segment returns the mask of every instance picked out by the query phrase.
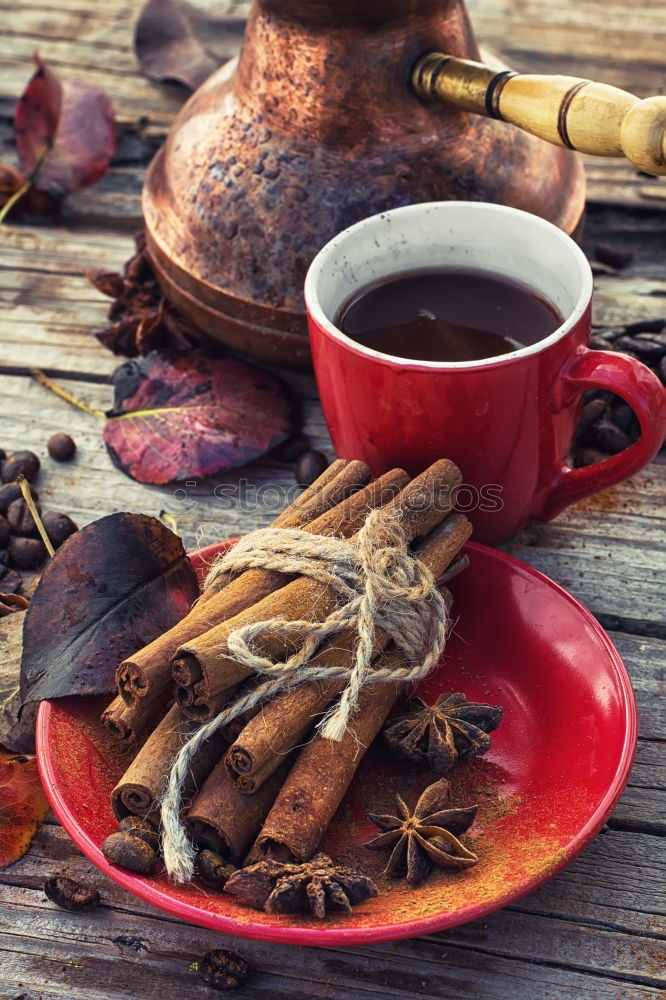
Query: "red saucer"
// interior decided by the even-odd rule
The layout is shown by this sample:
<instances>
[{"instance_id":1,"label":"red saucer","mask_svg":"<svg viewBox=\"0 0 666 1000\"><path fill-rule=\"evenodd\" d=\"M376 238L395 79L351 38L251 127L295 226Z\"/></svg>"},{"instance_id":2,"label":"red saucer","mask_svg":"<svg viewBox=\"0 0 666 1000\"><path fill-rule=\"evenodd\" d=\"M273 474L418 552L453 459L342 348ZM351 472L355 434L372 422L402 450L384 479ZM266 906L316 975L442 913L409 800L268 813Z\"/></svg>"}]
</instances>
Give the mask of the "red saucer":
<instances>
[{"instance_id":1,"label":"red saucer","mask_svg":"<svg viewBox=\"0 0 666 1000\"><path fill-rule=\"evenodd\" d=\"M594 837L616 804L629 775L636 741L636 711L631 685L620 656L597 621L573 597L537 571L504 554L477 544L467 545L472 566L452 583L456 623L439 667L419 692L429 699L444 691L463 691L469 699L503 705L504 717L488 754L449 773L456 806L479 802L478 820L470 832L480 863L465 873L437 872L415 890L402 881L381 881L381 896L325 923L299 916L272 916L243 907L232 898L207 891L198 885L174 886L162 874L145 880L108 864L99 845L115 828L108 795L124 768L98 720L106 699L68 699L41 703L37 725L37 749L42 780L55 813L76 844L107 875L139 897L180 919L237 935L304 945L346 945L426 934L480 917L531 891L566 865ZM432 776L386 759L374 748L368 753L321 847L334 857L360 866L375 878L386 859L361 846L375 832L365 813L392 811L394 789L411 802ZM214 552L211 547L191 556L198 571Z\"/></svg>"}]
</instances>

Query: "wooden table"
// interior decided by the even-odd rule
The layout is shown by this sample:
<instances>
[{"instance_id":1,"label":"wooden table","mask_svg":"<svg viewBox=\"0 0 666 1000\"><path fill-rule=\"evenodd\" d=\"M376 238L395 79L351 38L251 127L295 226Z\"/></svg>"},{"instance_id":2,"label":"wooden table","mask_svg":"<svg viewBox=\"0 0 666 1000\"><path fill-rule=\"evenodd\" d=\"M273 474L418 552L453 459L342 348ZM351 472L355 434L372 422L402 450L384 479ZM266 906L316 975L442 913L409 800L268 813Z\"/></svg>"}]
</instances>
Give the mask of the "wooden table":
<instances>
[{"instance_id":1,"label":"wooden table","mask_svg":"<svg viewBox=\"0 0 666 1000\"><path fill-rule=\"evenodd\" d=\"M0 997L27 1000L68 997L80 1000L211 996L188 965L212 947L229 946L246 956L256 972L239 997L342 998L414 997L492 1000L639 1000L663 996L665 777L663 684L666 644L663 592L664 578L666 467L662 458L634 480L573 508L551 524L531 526L507 546L513 554L547 573L581 599L608 629L631 672L641 717L636 763L627 790L604 830L573 864L541 889L490 917L444 933L383 946L331 950L290 948L232 939L175 921L135 899L98 873L77 850L55 821L48 822L23 860L1 873ZM59 228L4 226L0 232L0 278L5 309L0 314L0 445L30 448L45 456L45 442L55 429L66 429L78 440L78 458L71 467L45 460L40 489L46 506L67 511L81 524L120 509L153 513L172 508L189 548L268 522L270 514L255 503L251 489L264 483L292 484L292 468L266 459L236 473L187 487L187 504L171 490L138 486L110 466L96 420L53 399L28 377L28 368L38 364L79 396L102 410L111 403L107 379L117 362L91 336L104 322L105 303L81 275L87 265L119 267L131 250L130 232L140 224L138 196L144 168L183 98L177 88L152 85L137 70L131 50L131 23L138 5L120 0L3 0L4 61L0 85L0 135L4 158L12 158L11 110L31 71L30 56L36 48L59 72L101 83L113 98L121 127L116 164L99 185L70 199ZM644 96L664 90L665 0L637 7L624 0L520 0L476 0L470 6L478 35L519 68L603 78ZM617 241L634 250L633 264L621 274L597 277L595 322L612 323L666 315L665 181L648 180L617 160L589 163L588 250L598 241ZM69 914L48 903L41 888L46 876L63 872L99 886L104 904L91 915ZM330 449L312 378L289 377L304 403L306 429L316 443ZM243 477L248 487L236 510L215 510L215 483L236 483Z\"/></svg>"}]
</instances>

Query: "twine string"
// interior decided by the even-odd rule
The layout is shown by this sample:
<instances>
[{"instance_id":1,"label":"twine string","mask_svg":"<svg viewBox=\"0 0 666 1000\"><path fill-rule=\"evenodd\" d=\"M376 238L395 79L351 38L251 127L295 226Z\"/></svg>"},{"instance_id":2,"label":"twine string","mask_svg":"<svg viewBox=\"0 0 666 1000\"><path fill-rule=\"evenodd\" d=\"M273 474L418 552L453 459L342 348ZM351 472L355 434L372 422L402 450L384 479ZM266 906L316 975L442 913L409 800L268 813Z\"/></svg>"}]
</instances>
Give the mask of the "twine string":
<instances>
[{"instance_id":1,"label":"twine string","mask_svg":"<svg viewBox=\"0 0 666 1000\"><path fill-rule=\"evenodd\" d=\"M408 683L423 679L437 664L446 640L447 608L430 570L410 553L398 519L381 510L370 512L353 545L349 540L313 535L298 529L267 528L248 534L214 564L205 583L207 587L230 572L238 573L251 568L275 569L283 573L307 576L335 589L342 602L323 622L277 618L251 623L237 629L227 637L225 654L265 678L262 683L225 706L219 714L199 728L181 748L169 773L161 805L164 860L168 875L176 882L188 882L193 875L195 852L181 821L182 791L192 760L210 736L233 719L276 695L289 691L305 682L342 680L346 684L339 700L317 724L322 737L337 741L343 738L365 682ZM311 663L322 644L351 629L358 637L351 666ZM395 669L371 669L376 632L384 631L405 656L406 664ZM284 641L285 646L296 650L280 661L261 652L260 639L267 633Z\"/></svg>"}]
</instances>

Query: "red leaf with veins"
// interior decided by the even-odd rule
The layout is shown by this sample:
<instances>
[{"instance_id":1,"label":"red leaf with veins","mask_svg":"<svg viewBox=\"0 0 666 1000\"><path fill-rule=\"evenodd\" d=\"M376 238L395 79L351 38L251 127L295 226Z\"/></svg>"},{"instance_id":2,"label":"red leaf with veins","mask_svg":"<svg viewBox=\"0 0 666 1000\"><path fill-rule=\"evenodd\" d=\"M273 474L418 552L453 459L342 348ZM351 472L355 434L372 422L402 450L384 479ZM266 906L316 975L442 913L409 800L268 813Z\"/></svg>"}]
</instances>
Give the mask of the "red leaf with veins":
<instances>
[{"instance_id":1,"label":"red leaf with veins","mask_svg":"<svg viewBox=\"0 0 666 1000\"><path fill-rule=\"evenodd\" d=\"M199 355L167 356L153 353L120 366L114 375L115 401L104 430L104 440L115 464L138 482L160 484L207 476L245 464L282 442L292 431L292 407L283 385L277 378L252 365L230 358L211 360Z\"/></svg>"},{"instance_id":2,"label":"red leaf with veins","mask_svg":"<svg viewBox=\"0 0 666 1000\"><path fill-rule=\"evenodd\" d=\"M34 187L59 198L70 192L93 184L104 174L115 151L115 121L111 101L101 88L81 81L61 80L39 56L34 54L37 69L17 104L14 119L18 155L26 173L31 174L46 155L46 161Z\"/></svg>"}]
</instances>

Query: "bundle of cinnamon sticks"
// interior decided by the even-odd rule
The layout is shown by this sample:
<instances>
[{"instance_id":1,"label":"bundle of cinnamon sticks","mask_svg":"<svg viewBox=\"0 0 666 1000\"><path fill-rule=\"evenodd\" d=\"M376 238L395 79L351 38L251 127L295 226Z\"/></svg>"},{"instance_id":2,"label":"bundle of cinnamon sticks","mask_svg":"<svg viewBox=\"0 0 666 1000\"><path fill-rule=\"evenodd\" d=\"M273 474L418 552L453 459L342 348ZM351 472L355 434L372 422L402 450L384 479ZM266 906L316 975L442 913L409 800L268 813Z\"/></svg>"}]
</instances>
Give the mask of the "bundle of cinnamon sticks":
<instances>
[{"instance_id":1,"label":"bundle of cinnamon sticks","mask_svg":"<svg viewBox=\"0 0 666 1000\"><path fill-rule=\"evenodd\" d=\"M199 848L212 850L234 865L265 859L302 862L313 856L368 747L379 732L402 688L399 683L366 682L341 741L325 738L312 728L341 694L345 681L305 681L220 728L195 756L188 776L186 820L188 831ZM139 816L159 826L159 804L172 764L180 748L203 721L213 718L230 700L259 683L246 667L234 660L226 641L239 626L263 620L322 621L340 602L335 589L306 576L291 577L275 570L253 568L216 578L180 623L120 665L116 675L118 693L101 718L114 739L141 749L113 791L112 804L116 817ZM273 527L297 527L309 533L354 539L372 509L399 521L413 553L429 568L450 604L445 582L462 564L459 551L472 533L468 519L451 509L450 496L462 478L455 464L443 459L412 480L398 468L371 482L370 470L362 462L339 460L273 522ZM358 635L351 629L322 644L308 666L352 665ZM374 632L372 670L398 667L405 658L383 631ZM261 637L262 653L276 657L285 656L284 639L269 632Z\"/></svg>"}]
</instances>

